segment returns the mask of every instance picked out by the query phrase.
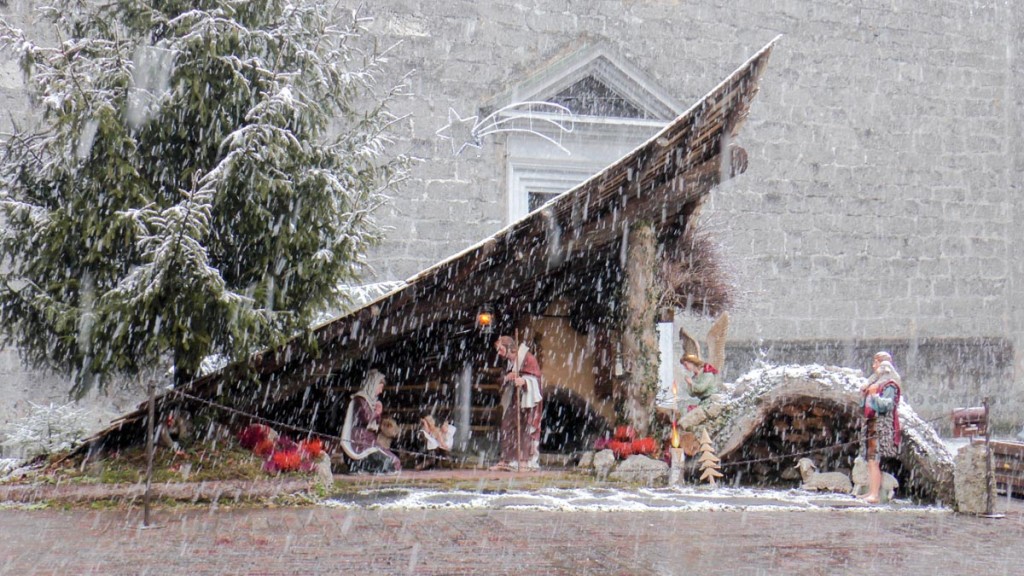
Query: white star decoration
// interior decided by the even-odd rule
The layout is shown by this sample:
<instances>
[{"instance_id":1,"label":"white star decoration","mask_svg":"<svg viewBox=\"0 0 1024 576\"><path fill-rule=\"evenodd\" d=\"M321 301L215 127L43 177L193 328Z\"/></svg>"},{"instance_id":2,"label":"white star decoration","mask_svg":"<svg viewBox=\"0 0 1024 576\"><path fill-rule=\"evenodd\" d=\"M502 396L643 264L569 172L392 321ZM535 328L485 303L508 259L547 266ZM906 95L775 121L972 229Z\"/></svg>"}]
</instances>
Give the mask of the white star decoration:
<instances>
[{"instance_id":1,"label":"white star decoration","mask_svg":"<svg viewBox=\"0 0 1024 576\"><path fill-rule=\"evenodd\" d=\"M453 109L449 107L448 118L448 124L436 131L436 136L450 141L452 150L453 156L458 156L466 146L471 146L477 148L481 148L481 142L475 131L477 127L478 116L475 115L463 118Z\"/></svg>"},{"instance_id":2,"label":"white star decoration","mask_svg":"<svg viewBox=\"0 0 1024 576\"><path fill-rule=\"evenodd\" d=\"M493 112L480 121L476 115L463 118L451 107L448 113L448 124L434 132L440 139L450 140L453 156L458 156L468 145L480 149L483 136L504 132L512 132L536 136L550 143L567 154L572 154L560 142L562 134L573 132L574 114L566 107L556 103L530 101L507 105Z\"/></svg>"}]
</instances>

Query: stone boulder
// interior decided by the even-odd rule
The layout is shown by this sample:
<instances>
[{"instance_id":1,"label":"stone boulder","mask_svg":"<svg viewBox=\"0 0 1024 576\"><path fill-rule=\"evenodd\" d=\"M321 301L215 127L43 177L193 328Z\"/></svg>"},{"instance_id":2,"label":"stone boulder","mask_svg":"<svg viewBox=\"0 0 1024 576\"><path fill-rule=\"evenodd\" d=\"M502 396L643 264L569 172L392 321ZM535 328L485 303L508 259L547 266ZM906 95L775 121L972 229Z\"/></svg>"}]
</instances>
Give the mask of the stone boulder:
<instances>
[{"instance_id":1,"label":"stone boulder","mask_svg":"<svg viewBox=\"0 0 1024 576\"><path fill-rule=\"evenodd\" d=\"M702 406L697 406L681 417L678 423L679 427L683 430L694 430L708 419L708 415Z\"/></svg>"},{"instance_id":2,"label":"stone boulder","mask_svg":"<svg viewBox=\"0 0 1024 576\"><path fill-rule=\"evenodd\" d=\"M581 455L578 463L577 468L584 469L588 469L594 467L594 459L595 453L592 451L586 451Z\"/></svg>"},{"instance_id":3,"label":"stone boulder","mask_svg":"<svg viewBox=\"0 0 1024 576\"><path fill-rule=\"evenodd\" d=\"M996 488L994 475L987 472L992 469L986 467L991 465L991 455L985 446L981 444L971 444L961 448L955 457L954 476L955 508L960 513L980 515L993 512L990 508L996 500Z\"/></svg>"},{"instance_id":4,"label":"stone boulder","mask_svg":"<svg viewBox=\"0 0 1024 576\"><path fill-rule=\"evenodd\" d=\"M658 484L664 485L668 480L669 465L662 461L653 459L643 455L632 455L612 470L609 477L612 480L643 484L650 486Z\"/></svg>"},{"instance_id":5,"label":"stone boulder","mask_svg":"<svg viewBox=\"0 0 1024 576\"><path fill-rule=\"evenodd\" d=\"M328 488L333 486L334 480L332 469L331 456L327 453L323 451L315 461L314 466L316 482Z\"/></svg>"},{"instance_id":6,"label":"stone boulder","mask_svg":"<svg viewBox=\"0 0 1024 576\"><path fill-rule=\"evenodd\" d=\"M615 456L612 450L606 449L595 454L593 458L593 466L597 474L598 478L606 478L616 461Z\"/></svg>"}]
</instances>

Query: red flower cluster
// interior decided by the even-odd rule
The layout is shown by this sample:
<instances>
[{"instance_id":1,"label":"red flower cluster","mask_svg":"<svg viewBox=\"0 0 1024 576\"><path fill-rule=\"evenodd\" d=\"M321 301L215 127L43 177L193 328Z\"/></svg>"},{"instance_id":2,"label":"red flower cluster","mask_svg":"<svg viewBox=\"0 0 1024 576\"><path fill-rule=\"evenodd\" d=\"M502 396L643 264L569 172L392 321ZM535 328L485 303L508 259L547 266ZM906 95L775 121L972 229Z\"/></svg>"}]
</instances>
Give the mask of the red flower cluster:
<instances>
[{"instance_id":1,"label":"red flower cluster","mask_svg":"<svg viewBox=\"0 0 1024 576\"><path fill-rule=\"evenodd\" d=\"M613 439L601 438L595 442L595 450L611 449L617 459L623 459L634 454L651 454L656 452L658 448L657 443L654 438L649 437L637 438L635 430L632 426L617 426L614 431L614 435Z\"/></svg>"},{"instance_id":2,"label":"red flower cluster","mask_svg":"<svg viewBox=\"0 0 1024 576\"><path fill-rule=\"evenodd\" d=\"M323 452L323 448L321 440L317 438L303 440L299 444L299 451L307 454L312 459L317 459Z\"/></svg>"},{"instance_id":3,"label":"red flower cluster","mask_svg":"<svg viewBox=\"0 0 1024 576\"><path fill-rule=\"evenodd\" d=\"M314 468L315 462L324 452L321 440L315 438L303 440L298 443L284 436L280 436L270 427L260 424L252 424L239 433L239 441L242 447L250 449L257 455L265 458L264 470L270 473L288 472L297 470L310 471Z\"/></svg>"},{"instance_id":4,"label":"red flower cluster","mask_svg":"<svg viewBox=\"0 0 1024 576\"><path fill-rule=\"evenodd\" d=\"M267 456L274 452L275 445L275 441L265 437L264 439L260 440L252 450L257 456Z\"/></svg>"},{"instance_id":5,"label":"red flower cluster","mask_svg":"<svg viewBox=\"0 0 1024 576\"><path fill-rule=\"evenodd\" d=\"M270 466L265 465L265 468L274 468L279 471L291 471L298 470L302 463L301 455L296 451L289 451L287 452L274 452L269 462Z\"/></svg>"}]
</instances>

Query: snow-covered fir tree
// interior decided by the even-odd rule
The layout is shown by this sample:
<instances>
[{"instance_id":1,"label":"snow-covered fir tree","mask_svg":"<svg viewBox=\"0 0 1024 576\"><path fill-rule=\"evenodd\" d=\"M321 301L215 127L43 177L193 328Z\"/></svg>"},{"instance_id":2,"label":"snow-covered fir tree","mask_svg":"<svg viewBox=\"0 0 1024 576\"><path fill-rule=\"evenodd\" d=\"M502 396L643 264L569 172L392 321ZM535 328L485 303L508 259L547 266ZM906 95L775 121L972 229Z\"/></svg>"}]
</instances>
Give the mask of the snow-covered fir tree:
<instances>
[{"instance_id":1,"label":"snow-covered fir tree","mask_svg":"<svg viewBox=\"0 0 1024 576\"><path fill-rule=\"evenodd\" d=\"M371 216L403 173L405 159L389 152L389 131L396 121L387 109L402 87L379 87L374 80L386 61L356 15L327 0L58 0L42 10L57 40L45 46L0 21L0 47L15 52L42 112L41 129L15 128L0 147L0 195L3 260L0 272L0 329L30 363L73 374L80 392L110 373L134 373L164 358L174 361L179 382L196 373L204 357L219 353L235 359L305 329L320 309L336 304L337 287L357 280L365 249L381 236Z\"/></svg>"}]
</instances>

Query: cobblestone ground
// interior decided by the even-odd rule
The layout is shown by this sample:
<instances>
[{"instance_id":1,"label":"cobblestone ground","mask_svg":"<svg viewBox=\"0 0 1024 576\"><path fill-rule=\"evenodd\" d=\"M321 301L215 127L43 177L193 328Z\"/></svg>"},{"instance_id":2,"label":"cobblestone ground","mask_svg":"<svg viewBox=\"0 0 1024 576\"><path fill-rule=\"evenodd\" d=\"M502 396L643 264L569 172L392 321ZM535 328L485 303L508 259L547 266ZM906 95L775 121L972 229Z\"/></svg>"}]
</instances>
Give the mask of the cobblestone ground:
<instances>
[{"instance_id":1,"label":"cobblestone ground","mask_svg":"<svg viewBox=\"0 0 1024 576\"><path fill-rule=\"evenodd\" d=\"M315 507L295 508L195 508L184 511L158 511L154 516L158 528L141 529L141 511L43 510L0 510L0 574L190 574L414 574L418 575L573 574L618 575L646 574L825 575L843 574L930 575L955 574L1024 575L1024 515L1015 503L1004 519L992 520L932 511L856 511L829 509L803 511L567 512L528 510L405 510Z\"/></svg>"}]
</instances>

